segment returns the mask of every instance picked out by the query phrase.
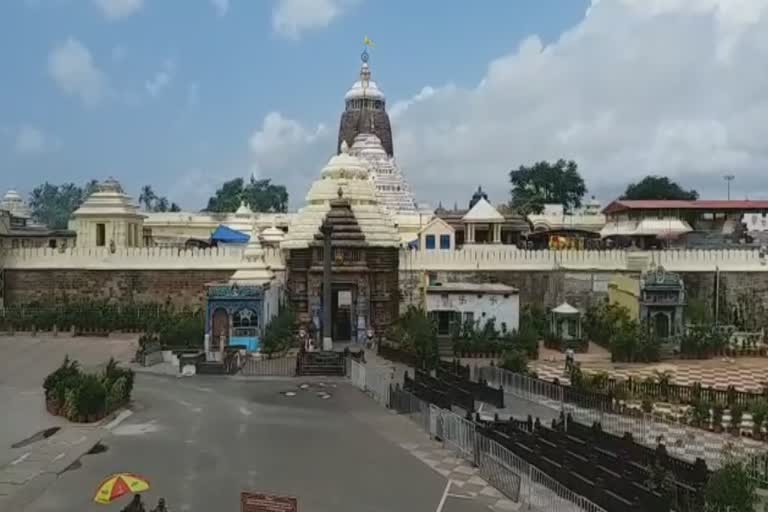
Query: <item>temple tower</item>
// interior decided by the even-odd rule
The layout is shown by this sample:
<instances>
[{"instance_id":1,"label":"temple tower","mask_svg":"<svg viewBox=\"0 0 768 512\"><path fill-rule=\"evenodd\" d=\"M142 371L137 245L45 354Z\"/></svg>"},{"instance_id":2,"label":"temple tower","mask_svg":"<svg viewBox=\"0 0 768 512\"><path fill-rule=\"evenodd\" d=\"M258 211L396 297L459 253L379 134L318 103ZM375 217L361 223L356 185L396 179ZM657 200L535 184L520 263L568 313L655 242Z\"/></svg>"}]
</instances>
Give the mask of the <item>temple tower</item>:
<instances>
[{"instance_id":1,"label":"temple tower","mask_svg":"<svg viewBox=\"0 0 768 512\"><path fill-rule=\"evenodd\" d=\"M354 143L356 136L362 133L374 133L381 142L386 153L390 158L394 155L392 134L389 116L386 111L386 98L375 81L371 79L371 71L368 63L369 57L368 52L363 52L359 79L354 83L345 96L345 109L341 117L337 147L337 154L341 153L341 145L344 140L351 149Z\"/></svg>"}]
</instances>

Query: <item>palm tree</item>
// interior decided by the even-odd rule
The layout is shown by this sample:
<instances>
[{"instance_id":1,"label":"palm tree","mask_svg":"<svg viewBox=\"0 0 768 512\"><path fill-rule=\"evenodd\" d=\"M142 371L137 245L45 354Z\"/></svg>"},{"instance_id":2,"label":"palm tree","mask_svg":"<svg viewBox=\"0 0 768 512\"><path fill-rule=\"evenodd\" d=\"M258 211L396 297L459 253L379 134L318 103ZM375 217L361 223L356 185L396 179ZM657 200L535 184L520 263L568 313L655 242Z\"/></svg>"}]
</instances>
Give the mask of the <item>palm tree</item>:
<instances>
[{"instance_id":1,"label":"palm tree","mask_svg":"<svg viewBox=\"0 0 768 512\"><path fill-rule=\"evenodd\" d=\"M166 197L161 197L156 200L154 211L161 212L167 212L169 208L169 203Z\"/></svg>"},{"instance_id":2,"label":"palm tree","mask_svg":"<svg viewBox=\"0 0 768 512\"><path fill-rule=\"evenodd\" d=\"M153 205L157 197L150 185L144 185L141 190L139 198L139 204L143 205L144 209L147 211L153 211Z\"/></svg>"}]
</instances>

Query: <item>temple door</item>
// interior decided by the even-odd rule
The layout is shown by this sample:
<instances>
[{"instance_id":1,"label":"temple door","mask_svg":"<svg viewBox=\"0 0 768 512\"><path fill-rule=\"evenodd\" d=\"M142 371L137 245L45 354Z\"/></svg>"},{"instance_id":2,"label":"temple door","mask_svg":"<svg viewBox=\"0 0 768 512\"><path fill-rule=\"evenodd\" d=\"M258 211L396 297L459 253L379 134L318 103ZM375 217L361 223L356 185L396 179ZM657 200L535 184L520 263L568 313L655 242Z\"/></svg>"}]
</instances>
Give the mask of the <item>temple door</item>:
<instances>
[{"instance_id":1,"label":"temple door","mask_svg":"<svg viewBox=\"0 0 768 512\"><path fill-rule=\"evenodd\" d=\"M211 334L212 334L211 346L214 351L222 351L229 343L230 322L228 313L225 309L221 308L215 310L213 317Z\"/></svg>"},{"instance_id":2,"label":"temple door","mask_svg":"<svg viewBox=\"0 0 768 512\"><path fill-rule=\"evenodd\" d=\"M654 318L655 329L656 335L659 339L664 339L670 336L670 325L669 318L666 314L662 313L657 313Z\"/></svg>"}]
</instances>

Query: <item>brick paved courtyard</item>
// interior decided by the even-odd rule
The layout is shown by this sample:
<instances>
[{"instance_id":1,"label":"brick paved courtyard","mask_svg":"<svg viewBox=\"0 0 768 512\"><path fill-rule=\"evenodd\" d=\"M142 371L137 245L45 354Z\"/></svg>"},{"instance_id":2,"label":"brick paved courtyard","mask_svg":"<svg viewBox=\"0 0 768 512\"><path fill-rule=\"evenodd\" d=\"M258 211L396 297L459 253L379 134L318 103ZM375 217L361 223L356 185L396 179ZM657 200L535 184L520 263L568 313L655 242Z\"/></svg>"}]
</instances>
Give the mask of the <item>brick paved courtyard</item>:
<instances>
[{"instance_id":1,"label":"brick paved courtyard","mask_svg":"<svg viewBox=\"0 0 768 512\"><path fill-rule=\"evenodd\" d=\"M669 372L675 384L691 385L698 381L702 386L724 389L733 384L739 391L760 392L764 383L768 383L768 358L753 357L733 358L716 358L705 360L674 360L648 364L611 363L608 352L591 343L589 353L576 355L576 359L584 372L606 372L618 379L625 379L631 377L641 379L654 376L656 372ZM556 378L563 382L568 382L568 378L564 375L564 355L552 350L542 349L538 360L531 363L531 369L536 371L540 378L551 382Z\"/></svg>"}]
</instances>

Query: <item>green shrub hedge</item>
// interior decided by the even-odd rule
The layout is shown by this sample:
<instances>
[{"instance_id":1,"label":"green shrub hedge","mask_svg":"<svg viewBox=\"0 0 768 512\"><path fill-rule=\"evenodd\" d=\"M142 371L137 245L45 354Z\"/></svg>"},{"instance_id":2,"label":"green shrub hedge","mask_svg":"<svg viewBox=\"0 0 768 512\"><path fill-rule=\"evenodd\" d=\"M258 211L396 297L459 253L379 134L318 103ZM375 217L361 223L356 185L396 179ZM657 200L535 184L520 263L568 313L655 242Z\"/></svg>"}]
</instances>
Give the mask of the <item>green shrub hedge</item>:
<instances>
[{"instance_id":1,"label":"green shrub hedge","mask_svg":"<svg viewBox=\"0 0 768 512\"><path fill-rule=\"evenodd\" d=\"M86 373L82 371L78 362L65 357L62 365L47 376L43 384L47 410L52 414L63 416L74 422L90 422L97 421L130 401L135 376L131 370L119 368L114 359L110 359L105 368L100 374Z\"/></svg>"}]
</instances>

